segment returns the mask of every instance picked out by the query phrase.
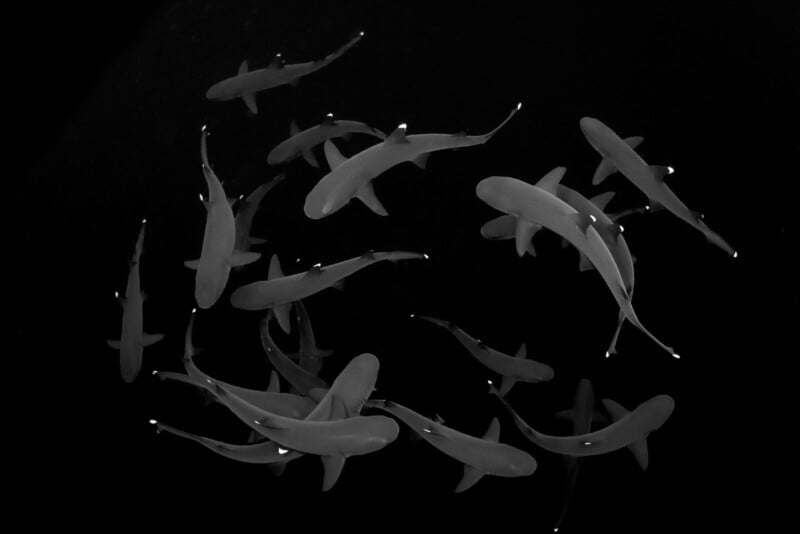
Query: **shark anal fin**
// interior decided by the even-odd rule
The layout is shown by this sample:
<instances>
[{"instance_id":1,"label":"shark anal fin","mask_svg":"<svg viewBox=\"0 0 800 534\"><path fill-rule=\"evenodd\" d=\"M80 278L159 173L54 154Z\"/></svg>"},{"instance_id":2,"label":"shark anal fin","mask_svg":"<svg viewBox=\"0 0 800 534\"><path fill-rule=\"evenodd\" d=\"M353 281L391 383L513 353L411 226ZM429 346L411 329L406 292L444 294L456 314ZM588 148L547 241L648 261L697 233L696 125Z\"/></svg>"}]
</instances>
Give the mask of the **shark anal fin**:
<instances>
[{"instance_id":1,"label":"shark anal fin","mask_svg":"<svg viewBox=\"0 0 800 534\"><path fill-rule=\"evenodd\" d=\"M359 188L355 196L360 200L373 212L381 216L387 216L388 213L374 193L373 187L371 183L367 182Z\"/></svg>"},{"instance_id":2,"label":"shark anal fin","mask_svg":"<svg viewBox=\"0 0 800 534\"><path fill-rule=\"evenodd\" d=\"M240 65L237 74L240 75L247 73L249 69L247 60L244 60Z\"/></svg>"},{"instance_id":3,"label":"shark anal fin","mask_svg":"<svg viewBox=\"0 0 800 534\"><path fill-rule=\"evenodd\" d=\"M609 158L606 157L601 160L596 169L592 178L592 185L598 185L602 183L607 177L617 171L616 167L614 165Z\"/></svg>"},{"instance_id":4,"label":"shark anal fin","mask_svg":"<svg viewBox=\"0 0 800 534\"><path fill-rule=\"evenodd\" d=\"M198 259L196 260L188 260L184 262L184 264L187 268L191 269L196 270L198 269L200 260Z\"/></svg>"},{"instance_id":5,"label":"shark anal fin","mask_svg":"<svg viewBox=\"0 0 800 534\"><path fill-rule=\"evenodd\" d=\"M121 348L121 340L108 340L106 341L110 348L120 350Z\"/></svg>"},{"instance_id":6,"label":"shark anal fin","mask_svg":"<svg viewBox=\"0 0 800 534\"><path fill-rule=\"evenodd\" d=\"M290 123L290 136L293 137L299 134L301 131L299 127L296 122L297 121L291 120Z\"/></svg>"},{"instance_id":7,"label":"shark anal fin","mask_svg":"<svg viewBox=\"0 0 800 534\"><path fill-rule=\"evenodd\" d=\"M525 359L527 358L526 344L523 342L520 346L516 354L515 353L515 357Z\"/></svg>"},{"instance_id":8,"label":"shark anal fin","mask_svg":"<svg viewBox=\"0 0 800 534\"><path fill-rule=\"evenodd\" d=\"M484 476L483 472L469 465L464 465L464 474L461 480L455 489L455 493L460 493L472 487Z\"/></svg>"},{"instance_id":9,"label":"shark anal fin","mask_svg":"<svg viewBox=\"0 0 800 534\"><path fill-rule=\"evenodd\" d=\"M282 278L284 275L281 267L279 258L277 254L275 254L271 257L268 273L268 281L276 278Z\"/></svg>"},{"instance_id":10,"label":"shark anal fin","mask_svg":"<svg viewBox=\"0 0 800 534\"><path fill-rule=\"evenodd\" d=\"M322 488L322 491L328 491L335 485L342 471L346 457L339 455L334 455L330 456L323 456L321 457L324 468L324 476Z\"/></svg>"}]
</instances>

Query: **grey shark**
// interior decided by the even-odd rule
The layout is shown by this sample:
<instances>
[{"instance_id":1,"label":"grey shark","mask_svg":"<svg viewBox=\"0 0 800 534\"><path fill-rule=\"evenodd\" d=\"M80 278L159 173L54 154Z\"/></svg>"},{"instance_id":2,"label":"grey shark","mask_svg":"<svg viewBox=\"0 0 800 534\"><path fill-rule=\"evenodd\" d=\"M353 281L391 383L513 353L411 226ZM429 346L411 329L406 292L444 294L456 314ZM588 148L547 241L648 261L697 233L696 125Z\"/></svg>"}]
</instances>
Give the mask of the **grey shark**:
<instances>
[{"instance_id":1,"label":"grey shark","mask_svg":"<svg viewBox=\"0 0 800 534\"><path fill-rule=\"evenodd\" d=\"M336 212L356 197L376 214L384 216L388 214L374 193L371 181L399 163L410 161L421 167L425 166L430 153L442 150L462 148L484 144L508 122L520 108L522 104L518 104L505 120L493 130L484 135L448 134L424 134L406 135L406 124L401 124L382 142L372 146L349 158L344 158L330 141L325 142L325 152L331 171L320 180L306 197L304 208L305 215L312 219L320 219Z\"/></svg>"},{"instance_id":2,"label":"grey shark","mask_svg":"<svg viewBox=\"0 0 800 534\"><path fill-rule=\"evenodd\" d=\"M121 336L119 340L107 340L109 347L119 350L120 354L120 369L122 380L129 384L136 379L141 369L143 348L157 342L164 338L163 334L148 334L143 331L143 307L144 297L141 289L139 264L142 252L145 232L146 219L143 219L137 239L133 256L131 261L124 299L116 295L123 309Z\"/></svg>"},{"instance_id":3,"label":"grey shark","mask_svg":"<svg viewBox=\"0 0 800 534\"><path fill-rule=\"evenodd\" d=\"M306 76L323 68L342 56L364 36L364 32L359 32L357 35L337 50L320 60L294 64L285 64L280 54L276 55L268 67L251 71L246 60L242 62L236 75L216 83L209 88L206 94L206 99L214 101L226 101L241 97L252 114L257 114L258 110L255 94L278 86L297 83L301 77Z\"/></svg>"}]
</instances>

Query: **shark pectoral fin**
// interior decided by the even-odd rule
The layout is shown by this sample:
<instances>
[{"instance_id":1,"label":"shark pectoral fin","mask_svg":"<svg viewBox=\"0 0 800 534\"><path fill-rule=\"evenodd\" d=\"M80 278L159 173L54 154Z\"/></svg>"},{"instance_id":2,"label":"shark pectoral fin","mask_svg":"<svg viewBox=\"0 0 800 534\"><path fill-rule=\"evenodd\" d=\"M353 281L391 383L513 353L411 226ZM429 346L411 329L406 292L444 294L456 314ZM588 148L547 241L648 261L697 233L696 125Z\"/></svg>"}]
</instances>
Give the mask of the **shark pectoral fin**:
<instances>
[{"instance_id":1,"label":"shark pectoral fin","mask_svg":"<svg viewBox=\"0 0 800 534\"><path fill-rule=\"evenodd\" d=\"M579 251L579 258L580 256L579 265L579 270L582 272L593 269L594 266L589 259L584 253Z\"/></svg>"},{"instance_id":2,"label":"shark pectoral fin","mask_svg":"<svg viewBox=\"0 0 800 534\"><path fill-rule=\"evenodd\" d=\"M609 191L597 195L591 198L590 201L591 202L602 211L605 211L606 206L615 195L615 191Z\"/></svg>"},{"instance_id":3,"label":"shark pectoral fin","mask_svg":"<svg viewBox=\"0 0 800 534\"><path fill-rule=\"evenodd\" d=\"M261 257L261 253L251 252L244 252L234 251L228 262L231 267L238 267L242 266L247 265L256 261Z\"/></svg>"},{"instance_id":4,"label":"shark pectoral fin","mask_svg":"<svg viewBox=\"0 0 800 534\"><path fill-rule=\"evenodd\" d=\"M501 385L499 391L501 396L505 396L518 381L517 379L512 377L504 376L501 381Z\"/></svg>"},{"instance_id":5,"label":"shark pectoral fin","mask_svg":"<svg viewBox=\"0 0 800 534\"><path fill-rule=\"evenodd\" d=\"M649 462L646 438L645 438L631 444L626 447L630 450L638 464L645 471ZM614 401L609 399L602 399L603 404L611 417L613 423L624 417L630 412L627 409Z\"/></svg>"},{"instance_id":6,"label":"shark pectoral fin","mask_svg":"<svg viewBox=\"0 0 800 534\"><path fill-rule=\"evenodd\" d=\"M293 137L300 133L301 131L297 124L293 119L292 121L291 119L289 131L290 129L290 136Z\"/></svg>"},{"instance_id":7,"label":"shark pectoral fin","mask_svg":"<svg viewBox=\"0 0 800 534\"><path fill-rule=\"evenodd\" d=\"M461 480L455 490L456 493L460 493L470 488L478 482L485 474L471 466L465 464L464 469L464 474Z\"/></svg>"},{"instance_id":8,"label":"shark pectoral fin","mask_svg":"<svg viewBox=\"0 0 800 534\"><path fill-rule=\"evenodd\" d=\"M330 169L333 170L339 166L343 162L347 159L343 156L334 143L330 140L326 140L324 144L324 151L326 159Z\"/></svg>"},{"instance_id":9,"label":"shark pectoral fin","mask_svg":"<svg viewBox=\"0 0 800 534\"><path fill-rule=\"evenodd\" d=\"M287 334L291 334L291 323L290 319L291 303L287 304L276 305L272 307L274 311L275 316L282 330Z\"/></svg>"},{"instance_id":10,"label":"shark pectoral fin","mask_svg":"<svg viewBox=\"0 0 800 534\"><path fill-rule=\"evenodd\" d=\"M336 282L330 287L332 287L340 291L344 291L344 277Z\"/></svg>"},{"instance_id":11,"label":"shark pectoral fin","mask_svg":"<svg viewBox=\"0 0 800 534\"><path fill-rule=\"evenodd\" d=\"M482 237L491 240L498 240L509 239L513 237L516 230L517 218L513 215L503 215L485 223L480 230Z\"/></svg>"},{"instance_id":12,"label":"shark pectoral fin","mask_svg":"<svg viewBox=\"0 0 800 534\"><path fill-rule=\"evenodd\" d=\"M603 158L598 165L593 175L592 180L592 185L598 185L602 183L607 177L617 171L617 170L613 163L607 158Z\"/></svg>"},{"instance_id":13,"label":"shark pectoral fin","mask_svg":"<svg viewBox=\"0 0 800 534\"><path fill-rule=\"evenodd\" d=\"M108 340L106 341L110 348L117 349L117 350L121 349L121 340Z\"/></svg>"},{"instance_id":14,"label":"shark pectoral fin","mask_svg":"<svg viewBox=\"0 0 800 534\"><path fill-rule=\"evenodd\" d=\"M161 333L155 334L150 334L144 333L142 339L142 346L145 347L149 346L163 339L165 335Z\"/></svg>"},{"instance_id":15,"label":"shark pectoral fin","mask_svg":"<svg viewBox=\"0 0 800 534\"><path fill-rule=\"evenodd\" d=\"M642 136L630 136L632 137L625 138L624 141L630 148L634 149L638 147L644 139Z\"/></svg>"},{"instance_id":16,"label":"shark pectoral fin","mask_svg":"<svg viewBox=\"0 0 800 534\"><path fill-rule=\"evenodd\" d=\"M294 88L297 88L300 82L300 77L297 77L289 81L289 85Z\"/></svg>"},{"instance_id":17,"label":"shark pectoral fin","mask_svg":"<svg viewBox=\"0 0 800 534\"><path fill-rule=\"evenodd\" d=\"M646 470L649 463L649 459L647 442L646 438L641 440L633 443L628 446L628 450L630 450L638 464L642 470Z\"/></svg>"},{"instance_id":18,"label":"shark pectoral fin","mask_svg":"<svg viewBox=\"0 0 800 534\"><path fill-rule=\"evenodd\" d=\"M322 488L323 492L331 489L337 481L342 471L346 457L339 455L323 456L321 458L324 468L324 478Z\"/></svg>"},{"instance_id":19,"label":"shark pectoral fin","mask_svg":"<svg viewBox=\"0 0 800 534\"><path fill-rule=\"evenodd\" d=\"M491 422L486 432L483 436L482 439L494 442L498 442L500 434L500 426L499 419L495 417Z\"/></svg>"},{"instance_id":20,"label":"shark pectoral fin","mask_svg":"<svg viewBox=\"0 0 800 534\"><path fill-rule=\"evenodd\" d=\"M546 191L555 196L557 196L557 187L566 172L566 167L556 167L549 172L536 183L535 186Z\"/></svg>"},{"instance_id":21,"label":"shark pectoral fin","mask_svg":"<svg viewBox=\"0 0 800 534\"><path fill-rule=\"evenodd\" d=\"M304 160L310 165L314 168L319 168L320 165L312 151L311 148L304 148L301 153Z\"/></svg>"},{"instance_id":22,"label":"shark pectoral fin","mask_svg":"<svg viewBox=\"0 0 800 534\"><path fill-rule=\"evenodd\" d=\"M670 168L666 166L650 165L648 167L652 173L657 182L663 183L667 175L671 174Z\"/></svg>"},{"instance_id":23,"label":"shark pectoral fin","mask_svg":"<svg viewBox=\"0 0 800 534\"><path fill-rule=\"evenodd\" d=\"M283 473L288 462L276 462L268 464L267 465L271 472L276 476L280 477Z\"/></svg>"},{"instance_id":24,"label":"shark pectoral fin","mask_svg":"<svg viewBox=\"0 0 800 534\"><path fill-rule=\"evenodd\" d=\"M355 196L360 200L373 212L381 216L388 216L388 213L376 196L371 182L367 182L359 188Z\"/></svg>"},{"instance_id":25,"label":"shark pectoral fin","mask_svg":"<svg viewBox=\"0 0 800 534\"><path fill-rule=\"evenodd\" d=\"M521 218L518 218L516 223L515 238L516 251L519 257L523 256L527 249L527 247L535 233L542 227L537 224L529 222Z\"/></svg>"},{"instance_id":26,"label":"shark pectoral fin","mask_svg":"<svg viewBox=\"0 0 800 534\"><path fill-rule=\"evenodd\" d=\"M411 160L411 162L421 169L425 169L427 164L428 159L431 153L427 152L420 155Z\"/></svg>"},{"instance_id":27,"label":"shark pectoral fin","mask_svg":"<svg viewBox=\"0 0 800 534\"><path fill-rule=\"evenodd\" d=\"M240 94L242 99L246 105L250 112L256 115L258 114L258 110L255 95L254 93L246 93L248 92Z\"/></svg>"},{"instance_id":28,"label":"shark pectoral fin","mask_svg":"<svg viewBox=\"0 0 800 534\"><path fill-rule=\"evenodd\" d=\"M200 260L198 259L196 260L188 260L184 262L184 265L188 268L193 270L197 270L198 269Z\"/></svg>"},{"instance_id":29,"label":"shark pectoral fin","mask_svg":"<svg viewBox=\"0 0 800 534\"><path fill-rule=\"evenodd\" d=\"M269 383L266 389L267 392L278 393L280 392L280 382L278 374L274 369L271 373Z\"/></svg>"},{"instance_id":30,"label":"shark pectoral fin","mask_svg":"<svg viewBox=\"0 0 800 534\"><path fill-rule=\"evenodd\" d=\"M240 75L247 73L249 69L247 60L244 60L240 65L237 74Z\"/></svg>"}]
</instances>

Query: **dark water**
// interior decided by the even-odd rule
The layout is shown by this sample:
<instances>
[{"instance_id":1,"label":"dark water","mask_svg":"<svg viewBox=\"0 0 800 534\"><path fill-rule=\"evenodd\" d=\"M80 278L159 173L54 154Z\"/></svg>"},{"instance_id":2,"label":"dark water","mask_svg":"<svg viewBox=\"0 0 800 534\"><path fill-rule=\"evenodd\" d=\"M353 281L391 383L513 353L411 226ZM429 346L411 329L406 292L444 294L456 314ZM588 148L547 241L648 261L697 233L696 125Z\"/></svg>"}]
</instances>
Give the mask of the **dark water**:
<instances>
[{"instance_id":1,"label":"dark water","mask_svg":"<svg viewBox=\"0 0 800 534\"><path fill-rule=\"evenodd\" d=\"M29 419L38 457L21 483L23 492L72 517L87 520L107 509L117 518L220 519L260 528L309 522L383 529L393 523L515 526L547 532L560 512L564 481L562 458L530 445L485 387L488 373L443 330L407 319L411 312L448 318L499 350L512 353L525 341L529 356L553 366L556 379L541 385L518 384L508 398L530 425L553 434L569 433L551 414L570 406L579 378L591 378L597 399L609 397L630 408L662 392L676 398L675 414L649 438L650 468L642 473L626 450L587 459L581 469L574 503L561 531L672 532L695 525L713 528L772 516L755 510L773 488L767 477L787 469L792 447L780 414L792 350L782 345L799 303L789 246L798 242L791 187L797 178L798 15L795 7L638 8L518 7L489 2L430 6L409 2L192 2L150 7L118 6L105 12L64 8L43 19L30 12L20 16L47 55L19 58L21 120L15 161L21 163L11 239L21 238L22 262L11 261L14 339L37 402ZM223 407L209 406L190 388L154 381L151 370L179 370L183 333L193 302L193 275L181 263L199 255L205 216L196 195L207 192L199 164L199 127L210 126L209 156L230 197L245 194L278 172L266 165L267 150L287 137L290 119L308 128L329 112L388 131L405 121L411 133L486 132L520 100L523 110L486 145L432 155L427 170L401 164L375 180L375 190L391 215L381 219L356 202L320 222L303 217L303 198L323 173L298 160L287 169L288 179L267 196L253 231L268 240L262 260L231 276L225 296L197 321L198 365L219 378L251 387L265 387L270 372L258 340L258 315L231 309L227 300L231 288L266 276L269 255L278 252L288 273L343 260L370 250L417 250L431 255L431 262L381 263L352 276L344 292L327 291L306 300L320 345L336 351L321 374L330 381L352 356L371 351L381 362L377 396L395 400L469 434L482 435L493 415L501 417L501 440L529 451L540 464L534 476L518 479L486 477L464 495L453 495L462 465L402 431L399 440L378 453L349 459L335 490L321 495L322 465L312 457L293 462L279 479L262 466L240 465L184 440L154 433L150 418L223 440L241 441L248 433ZM602 358L616 322L616 307L597 272L578 273L578 255L552 235L536 236L537 258L516 258L511 244L484 241L478 229L497 214L474 196L475 183L490 175L511 175L533 183L554 166L568 167L564 183L588 196L607 190L619 191L609 211L640 205L645 199L619 174L595 189L589 181L598 159L577 126L585 115L599 118L623 136L644 135L640 153L649 163L675 166L670 187L738 250L734 261L667 213L629 218L624 234L637 261L636 310L646 326L683 356L674 361L628 324L622 329L617 358ZM290 64L326 56L360 29L367 36L342 58L298 84L258 94L259 116L250 116L240 100L218 103L203 98L209 85L234 74L243 58L259 69L278 51ZM146 331L166 333L166 340L145 350L142 374L132 386L120 381L117 355L104 340L118 337L121 313L112 292L123 291L140 218L149 220L141 267ZM374 141L356 136L341 149L350 156ZM780 460L760 449L775 442ZM278 337L289 348L294 338Z\"/></svg>"}]
</instances>

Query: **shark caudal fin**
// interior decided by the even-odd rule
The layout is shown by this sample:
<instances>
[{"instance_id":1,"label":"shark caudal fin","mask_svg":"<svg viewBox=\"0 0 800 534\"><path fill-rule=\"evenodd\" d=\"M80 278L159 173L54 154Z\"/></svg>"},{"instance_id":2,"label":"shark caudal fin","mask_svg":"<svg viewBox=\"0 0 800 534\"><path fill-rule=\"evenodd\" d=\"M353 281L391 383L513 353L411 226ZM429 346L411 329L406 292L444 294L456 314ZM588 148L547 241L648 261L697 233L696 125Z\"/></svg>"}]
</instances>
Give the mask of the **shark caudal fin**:
<instances>
[{"instance_id":1,"label":"shark caudal fin","mask_svg":"<svg viewBox=\"0 0 800 534\"><path fill-rule=\"evenodd\" d=\"M638 318L633 310L632 305L628 304L629 310L625 314L627 319L636 327L645 334L660 347L676 359L681 357L676 353L672 347L668 346L662 342L654 335L642 325Z\"/></svg>"},{"instance_id":2,"label":"shark caudal fin","mask_svg":"<svg viewBox=\"0 0 800 534\"><path fill-rule=\"evenodd\" d=\"M614 334L605 355L606 358L610 357L610 355L617 353L616 347L618 340L619 335L623 324L626 318L624 311L620 310L618 316L618 323Z\"/></svg>"}]
</instances>

